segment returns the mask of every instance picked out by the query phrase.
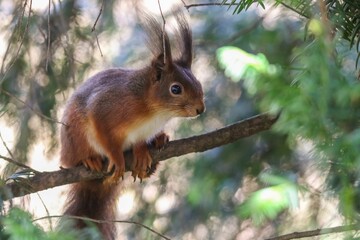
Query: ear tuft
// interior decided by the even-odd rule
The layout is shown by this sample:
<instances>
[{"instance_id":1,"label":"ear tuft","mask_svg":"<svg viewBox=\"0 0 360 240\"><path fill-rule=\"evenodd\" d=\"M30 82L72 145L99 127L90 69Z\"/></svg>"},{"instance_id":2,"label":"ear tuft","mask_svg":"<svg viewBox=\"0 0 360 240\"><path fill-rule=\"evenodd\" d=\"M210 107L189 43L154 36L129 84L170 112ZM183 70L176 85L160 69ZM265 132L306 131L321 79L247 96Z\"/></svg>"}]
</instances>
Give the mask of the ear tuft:
<instances>
[{"instance_id":1,"label":"ear tuft","mask_svg":"<svg viewBox=\"0 0 360 240\"><path fill-rule=\"evenodd\" d=\"M155 62L155 66L161 66L161 68L169 68L172 64L172 59L171 48L169 38L166 32L163 32L163 28L162 24L158 22L155 18L143 12L139 12L142 25L143 29L147 32L147 45L153 54L154 55L153 66Z\"/></svg>"},{"instance_id":2,"label":"ear tuft","mask_svg":"<svg viewBox=\"0 0 360 240\"><path fill-rule=\"evenodd\" d=\"M189 25L183 12L181 11L173 11L173 15L175 16L178 26L177 36L178 44L180 47L181 55L179 60L183 63L188 67L190 68L192 63L193 53L192 38L192 34Z\"/></svg>"}]
</instances>

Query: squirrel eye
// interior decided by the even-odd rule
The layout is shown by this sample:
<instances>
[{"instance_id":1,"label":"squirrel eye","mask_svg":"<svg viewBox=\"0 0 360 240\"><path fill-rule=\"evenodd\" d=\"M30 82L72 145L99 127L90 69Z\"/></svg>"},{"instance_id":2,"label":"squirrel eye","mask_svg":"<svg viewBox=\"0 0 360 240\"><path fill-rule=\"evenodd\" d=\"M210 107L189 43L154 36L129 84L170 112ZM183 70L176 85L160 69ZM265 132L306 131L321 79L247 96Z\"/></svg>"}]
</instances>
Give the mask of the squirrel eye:
<instances>
[{"instance_id":1,"label":"squirrel eye","mask_svg":"<svg viewBox=\"0 0 360 240\"><path fill-rule=\"evenodd\" d=\"M180 85L176 84L172 84L174 85L171 85L170 90L172 94L177 95L181 94L182 93L182 89Z\"/></svg>"}]
</instances>

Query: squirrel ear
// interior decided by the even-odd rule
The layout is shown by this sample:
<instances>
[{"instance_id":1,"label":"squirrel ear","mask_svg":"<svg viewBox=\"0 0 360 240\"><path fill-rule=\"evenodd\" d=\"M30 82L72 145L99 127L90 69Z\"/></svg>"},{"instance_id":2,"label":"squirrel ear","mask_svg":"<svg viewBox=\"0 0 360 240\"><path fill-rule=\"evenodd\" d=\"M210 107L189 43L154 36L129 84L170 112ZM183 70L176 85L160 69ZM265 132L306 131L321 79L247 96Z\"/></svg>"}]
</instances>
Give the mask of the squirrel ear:
<instances>
[{"instance_id":1,"label":"squirrel ear","mask_svg":"<svg viewBox=\"0 0 360 240\"><path fill-rule=\"evenodd\" d=\"M152 62L152 66L153 66L156 72L156 81L162 80L161 79L162 75L164 71L170 71L172 67L173 63L172 61L171 54L170 46L169 44L165 44L165 54L163 53L159 54Z\"/></svg>"},{"instance_id":2,"label":"squirrel ear","mask_svg":"<svg viewBox=\"0 0 360 240\"><path fill-rule=\"evenodd\" d=\"M163 72L171 69L173 65L170 43L169 38L164 28L164 25L160 23L153 17L143 12L140 12L140 16L142 20L142 25L147 34L147 44L154 57L151 63L151 67L156 70L156 76L157 80L160 80Z\"/></svg>"},{"instance_id":3,"label":"squirrel ear","mask_svg":"<svg viewBox=\"0 0 360 240\"><path fill-rule=\"evenodd\" d=\"M165 68L164 56L165 55L161 54L159 56L152 61L152 65L155 70L156 74L156 81L157 81L161 80L162 74Z\"/></svg>"}]
</instances>

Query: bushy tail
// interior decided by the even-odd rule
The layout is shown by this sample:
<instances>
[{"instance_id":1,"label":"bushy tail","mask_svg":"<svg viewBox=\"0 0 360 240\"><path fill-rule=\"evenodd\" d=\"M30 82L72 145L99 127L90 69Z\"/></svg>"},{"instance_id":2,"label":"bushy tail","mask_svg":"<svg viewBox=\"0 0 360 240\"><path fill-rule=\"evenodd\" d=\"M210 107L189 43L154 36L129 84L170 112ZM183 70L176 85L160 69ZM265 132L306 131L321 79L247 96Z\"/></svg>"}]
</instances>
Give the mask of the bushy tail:
<instances>
[{"instance_id":1,"label":"bushy tail","mask_svg":"<svg viewBox=\"0 0 360 240\"><path fill-rule=\"evenodd\" d=\"M65 215L85 217L100 220L114 220L116 215L116 202L120 187L116 185L105 184L100 180L92 180L73 184L71 187L65 207ZM115 240L116 234L116 229L114 223L96 223L99 230L105 240ZM86 221L75 219L74 222L74 228L81 229L87 227Z\"/></svg>"}]
</instances>

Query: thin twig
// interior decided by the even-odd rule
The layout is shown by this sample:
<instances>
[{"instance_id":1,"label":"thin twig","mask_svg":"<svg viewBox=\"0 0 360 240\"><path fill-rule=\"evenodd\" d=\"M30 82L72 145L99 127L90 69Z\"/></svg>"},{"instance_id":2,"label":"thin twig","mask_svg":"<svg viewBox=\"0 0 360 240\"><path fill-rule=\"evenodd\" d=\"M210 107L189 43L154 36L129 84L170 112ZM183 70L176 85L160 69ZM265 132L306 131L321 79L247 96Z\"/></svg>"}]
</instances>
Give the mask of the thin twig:
<instances>
[{"instance_id":1,"label":"thin twig","mask_svg":"<svg viewBox=\"0 0 360 240\"><path fill-rule=\"evenodd\" d=\"M18 166L21 167L32 170L32 171L37 172L37 171L26 165L11 158L0 155L0 158L8 162Z\"/></svg>"},{"instance_id":2,"label":"thin twig","mask_svg":"<svg viewBox=\"0 0 360 240\"><path fill-rule=\"evenodd\" d=\"M188 10L193 7L198 7L215 6L236 6L239 4L237 3L208 3L192 4L186 5L183 0L182 2L184 3L184 7ZM308 18L310 18L310 16L306 15L303 13L294 8L287 4L283 2L280 2L280 4L287 8L303 17Z\"/></svg>"},{"instance_id":3,"label":"thin twig","mask_svg":"<svg viewBox=\"0 0 360 240\"><path fill-rule=\"evenodd\" d=\"M99 19L102 13L105 2L106 1L102 0L102 4L100 8L99 13L96 19L92 28L92 32L94 32L96 30L96 26ZM98 38L98 36L95 32L95 36L97 45L100 52L101 57L103 57L103 55L100 45Z\"/></svg>"},{"instance_id":4,"label":"thin twig","mask_svg":"<svg viewBox=\"0 0 360 240\"><path fill-rule=\"evenodd\" d=\"M351 224L353 225L348 225L335 227L329 228L325 228L313 230L301 232L295 232L288 234L270 238L266 239L267 240L286 240L302 238L309 237L317 236L326 234L337 233L343 232L350 231L360 230L360 225L358 224Z\"/></svg>"},{"instance_id":5,"label":"thin twig","mask_svg":"<svg viewBox=\"0 0 360 240\"><path fill-rule=\"evenodd\" d=\"M201 3L199 4L190 4L188 5L184 4L184 7L188 10L193 7L197 7L214 6L236 6L239 4L235 3L231 4L233 3Z\"/></svg>"},{"instance_id":6,"label":"thin twig","mask_svg":"<svg viewBox=\"0 0 360 240\"><path fill-rule=\"evenodd\" d=\"M13 39L15 35L15 30L14 30L9 38L9 43L8 41L7 47L4 54L2 61L1 70L0 68L0 73L3 73L4 71L5 66L7 57L10 51L10 47L12 43L11 39ZM0 83L2 82L4 78L0 81Z\"/></svg>"},{"instance_id":7,"label":"thin twig","mask_svg":"<svg viewBox=\"0 0 360 240\"><path fill-rule=\"evenodd\" d=\"M28 31L30 19L31 14L32 10L32 0L30 0L29 9L28 17L26 25L25 30L21 38L20 44L18 48L14 58L12 62L9 65L9 66L4 73L4 74L0 82L0 83L3 82L7 74L13 66L18 58L20 53L20 51L24 42L26 34L28 33Z\"/></svg>"},{"instance_id":8,"label":"thin twig","mask_svg":"<svg viewBox=\"0 0 360 240\"><path fill-rule=\"evenodd\" d=\"M102 0L102 4L100 9L99 12L99 13L92 28L92 32L94 32L96 28L97 23L102 13L105 1L103 0Z\"/></svg>"},{"instance_id":9,"label":"thin twig","mask_svg":"<svg viewBox=\"0 0 360 240\"><path fill-rule=\"evenodd\" d=\"M24 6L22 8L22 12L17 25L17 29L16 27L12 32L11 36L9 38L9 42L8 42L6 50L2 60L2 63L0 72L3 73L7 57L10 51L10 49L12 42L12 41L10 40L15 39L15 35L18 31L20 36L21 30L22 22L25 14L27 2L27 0L25 0Z\"/></svg>"},{"instance_id":10,"label":"thin twig","mask_svg":"<svg viewBox=\"0 0 360 240\"><path fill-rule=\"evenodd\" d=\"M163 21L162 34L164 56L164 65L166 62L166 37L165 39L166 35L165 28L166 22L165 18L163 14L160 2L160 0L158 0L158 4L159 8L162 18Z\"/></svg>"},{"instance_id":11,"label":"thin twig","mask_svg":"<svg viewBox=\"0 0 360 240\"><path fill-rule=\"evenodd\" d=\"M21 16L20 16L17 28L16 27L16 32L20 33L19 34L19 36L22 31L21 30L22 25L26 10L26 5L27 7L28 0L25 0L25 3L23 5Z\"/></svg>"},{"instance_id":12,"label":"thin twig","mask_svg":"<svg viewBox=\"0 0 360 240\"><path fill-rule=\"evenodd\" d=\"M303 17L308 19L311 17L307 15L306 15L303 13L294 8L287 4L281 1L280 4L284 6L286 8L287 8Z\"/></svg>"},{"instance_id":13,"label":"thin twig","mask_svg":"<svg viewBox=\"0 0 360 240\"><path fill-rule=\"evenodd\" d=\"M11 151L8 147L7 144L3 138L1 132L0 133L0 138L2 142L8 153L12 159L15 159Z\"/></svg>"},{"instance_id":14,"label":"thin twig","mask_svg":"<svg viewBox=\"0 0 360 240\"><path fill-rule=\"evenodd\" d=\"M58 2L56 5L55 0L52 0L53 10L54 14L58 15L59 17L59 28L62 28L61 33L62 31L65 39L65 41L62 41L60 36L60 40L59 42L64 52L70 63L71 68L70 68L72 79L75 79L75 74L73 70L73 66L77 63L78 63L82 65L85 63L83 63L78 60L74 58L74 54L73 53L71 54L68 49L71 44L69 42L68 31L66 30L67 28L65 22L64 12L62 2L62 0L58 0L57 2ZM59 9L57 11L57 7L58 5Z\"/></svg>"},{"instance_id":15,"label":"thin twig","mask_svg":"<svg viewBox=\"0 0 360 240\"><path fill-rule=\"evenodd\" d=\"M33 222L49 218L64 218L64 217L68 218L81 220L88 221L96 223L124 223L137 225L148 230L149 231L157 235L162 238L167 240L171 240L171 239L153 229L141 223L135 221L121 220L100 220L84 217L68 215L54 215L50 216L47 216L38 218L33 220Z\"/></svg>"},{"instance_id":16,"label":"thin twig","mask_svg":"<svg viewBox=\"0 0 360 240\"><path fill-rule=\"evenodd\" d=\"M36 110L31 106L16 96L5 90L1 88L0 87L0 92L2 92L12 98L13 98L21 103L25 106L29 108L31 110L36 114L43 118L56 123L61 124L65 126L67 126L66 124L62 122L55 119L49 117Z\"/></svg>"},{"instance_id":17,"label":"thin twig","mask_svg":"<svg viewBox=\"0 0 360 240\"><path fill-rule=\"evenodd\" d=\"M43 205L45 210L47 214L47 216L51 216L49 211L45 203L39 193L38 191L36 194L40 200L42 204ZM51 217L47 220L49 220L49 225L51 226L49 226L51 231L53 231L52 221Z\"/></svg>"},{"instance_id":18,"label":"thin twig","mask_svg":"<svg viewBox=\"0 0 360 240\"><path fill-rule=\"evenodd\" d=\"M236 34L232 36L223 43L223 45L225 45L231 43L240 37L249 33L255 29L264 21L266 17L270 14L274 7L274 4L272 7L271 6L267 12L266 12L258 19L245 28L238 32Z\"/></svg>"},{"instance_id":19,"label":"thin twig","mask_svg":"<svg viewBox=\"0 0 360 240\"><path fill-rule=\"evenodd\" d=\"M50 14L51 6L50 8L51 2L51 0L48 0L48 17L47 22L48 32L47 41L48 39L47 44L47 53L46 66L45 68L47 72L48 69L48 64L50 56L50 40L51 36L50 29Z\"/></svg>"},{"instance_id":20,"label":"thin twig","mask_svg":"<svg viewBox=\"0 0 360 240\"><path fill-rule=\"evenodd\" d=\"M180 1L183 3L183 4L186 9L186 7L187 5L185 1L183 0ZM187 8L188 13L189 11L189 9Z\"/></svg>"},{"instance_id":21,"label":"thin twig","mask_svg":"<svg viewBox=\"0 0 360 240\"><path fill-rule=\"evenodd\" d=\"M264 20L266 16L265 17L265 14L258 19L245 28L235 34L228 39L222 44L225 45L226 45L231 43L236 40L242 36L243 36L249 33L258 27Z\"/></svg>"},{"instance_id":22,"label":"thin twig","mask_svg":"<svg viewBox=\"0 0 360 240\"><path fill-rule=\"evenodd\" d=\"M103 57L103 55L100 45L98 38L98 36L95 32L95 36L98 48L100 52L101 57Z\"/></svg>"}]
</instances>

